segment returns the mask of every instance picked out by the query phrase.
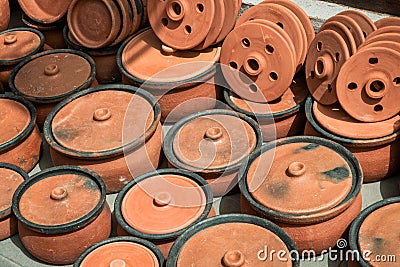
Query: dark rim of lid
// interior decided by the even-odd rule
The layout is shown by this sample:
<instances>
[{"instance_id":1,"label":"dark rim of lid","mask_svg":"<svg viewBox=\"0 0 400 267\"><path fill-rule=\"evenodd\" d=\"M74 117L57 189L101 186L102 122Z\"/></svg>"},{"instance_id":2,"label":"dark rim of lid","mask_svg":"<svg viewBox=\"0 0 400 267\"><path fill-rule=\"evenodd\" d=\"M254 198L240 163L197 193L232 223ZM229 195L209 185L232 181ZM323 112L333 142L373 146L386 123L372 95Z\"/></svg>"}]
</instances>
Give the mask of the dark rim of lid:
<instances>
[{"instance_id":1,"label":"dark rim of lid","mask_svg":"<svg viewBox=\"0 0 400 267\"><path fill-rule=\"evenodd\" d=\"M85 250L77 259L74 264L73 267L79 267L83 261L91 252L104 245L112 243L123 242L129 242L142 245L147 248L151 251L153 252L157 259L160 267L164 266L164 262L165 260L163 255L158 247L152 243L146 240L140 238L134 237L114 237L99 242Z\"/></svg>"},{"instance_id":2,"label":"dark rim of lid","mask_svg":"<svg viewBox=\"0 0 400 267\"><path fill-rule=\"evenodd\" d=\"M361 252L360 249L358 242L358 237L360 228L365 219L372 213L377 210L383 207L391 204L400 203L400 197L394 197L386 199L377 202L369 206L362 211L361 212L356 218L353 222L350 227L349 234L349 245L352 250ZM360 258L359 263L364 267L369 267L372 265L370 265L365 261L361 255L363 255L364 254L360 253Z\"/></svg>"},{"instance_id":3,"label":"dark rim of lid","mask_svg":"<svg viewBox=\"0 0 400 267\"><path fill-rule=\"evenodd\" d=\"M179 160L174 152L173 145L173 141L178 131L187 123L195 119L203 116L212 115L228 115L236 117L248 123L252 128L257 138L256 145L254 149L255 150L261 146L263 141L263 135L260 126L251 118L243 114L231 110L217 109L200 112L190 115L182 119L176 123L171 127L166 135L163 143L163 147L164 153L170 163L176 167L196 172L224 172L235 171L240 167L241 163L246 161L246 157L244 160L232 165L229 165L225 167L215 168L198 169Z\"/></svg>"},{"instance_id":4,"label":"dark rim of lid","mask_svg":"<svg viewBox=\"0 0 400 267\"><path fill-rule=\"evenodd\" d=\"M0 144L0 151L8 149L21 143L24 139L28 137L28 136L34 129L36 125L36 117L37 115L36 110L32 103L20 97L10 95L0 94L0 98L5 99L9 99L20 103L25 106L28 110L30 115L30 121L27 127L18 135L14 138L2 144Z\"/></svg>"},{"instance_id":5,"label":"dark rim of lid","mask_svg":"<svg viewBox=\"0 0 400 267\"><path fill-rule=\"evenodd\" d=\"M146 173L137 177L133 180L128 183L118 194L115 200L114 207L114 211L116 219L119 225L127 232L134 236L149 240L153 240L157 241L162 240L171 240L176 238L186 231L190 226L188 226L180 230L173 232L165 234L149 234L138 231L133 228L127 223L123 217L121 209L123 199L130 189L135 185L148 178L151 178L157 175L161 175L168 174L184 176L190 179L198 184L204 192L206 199L205 209L199 218L190 225L193 225L205 219L209 214L211 210L213 202L213 194L209 184L200 176L192 172L186 170L178 169L161 169Z\"/></svg>"},{"instance_id":6,"label":"dark rim of lid","mask_svg":"<svg viewBox=\"0 0 400 267\"><path fill-rule=\"evenodd\" d=\"M145 141L153 135L157 128L161 117L161 108L154 96L147 92L139 88L127 85L115 84L108 84L106 85L100 85L92 88L86 89L72 95L61 102L50 112L45 121L43 131L47 143L54 149L61 153L69 156L81 158L96 159L107 158L107 157L120 155L144 145ZM67 148L58 143L53 134L52 129L52 124L54 116L65 106L69 103L81 97L82 96L96 92L105 91L121 91L136 94L148 101L153 108L154 114L154 120L145 133L135 140L118 148L117 148L95 153L78 151Z\"/></svg>"},{"instance_id":7,"label":"dark rim of lid","mask_svg":"<svg viewBox=\"0 0 400 267\"><path fill-rule=\"evenodd\" d=\"M0 66L2 65L4 66L15 65L17 64L26 58L34 55L42 51L45 43L45 38L43 34L39 31L35 29L31 28L26 28L23 27L19 28L15 28L6 30L2 32L0 32L0 34L3 34L16 31L28 31L33 33L39 36L40 42L39 46L35 49L26 55L22 57L10 60L1 60L0 58Z\"/></svg>"},{"instance_id":8,"label":"dark rim of lid","mask_svg":"<svg viewBox=\"0 0 400 267\"><path fill-rule=\"evenodd\" d=\"M19 221L24 225L38 232L46 234L61 234L75 231L85 226L94 220L101 212L106 201L106 193L105 184L98 174L87 169L75 166L57 166L42 171L34 175L29 179L25 181L19 186L14 194L12 203L12 210ZM19 206L19 202L24 192L34 184L44 179L64 174L73 174L82 175L90 178L98 185L101 195L98 203L94 209L80 219L65 224L50 226L41 225L31 222L24 218L20 212Z\"/></svg>"},{"instance_id":9,"label":"dark rim of lid","mask_svg":"<svg viewBox=\"0 0 400 267\"><path fill-rule=\"evenodd\" d=\"M92 83L95 78L96 72L96 68L95 63L91 57L83 52L70 49L55 49L53 50L45 51L32 56L27 58L21 62L15 67L11 73L9 80L9 86L14 94L18 95L33 102L43 103L48 103L57 102L81 90L89 87ZM28 63L34 60L43 56L54 54L58 54L59 53L63 53L74 54L79 56L86 60L89 64L91 68L91 73L87 80L79 86L72 90L66 93L60 95L47 97L38 97L26 95L18 90L15 86L15 79L17 75L21 68L22 68Z\"/></svg>"},{"instance_id":10,"label":"dark rim of lid","mask_svg":"<svg viewBox=\"0 0 400 267\"><path fill-rule=\"evenodd\" d=\"M294 242L288 235L284 230L275 224L265 219L250 215L240 214L227 214L225 215L221 215L207 219L189 228L175 241L170 250L166 267L176 267L179 256L181 250L185 244L191 237L205 229L218 225L228 223L244 223L256 225L264 228L270 231L275 234L284 242L287 247L289 251L297 251L297 248ZM297 267L301 265L298 259L292 259L292 267Z\"/></svg>"},{"instance_id":11,"label":"dark rim of lid","mask_svg":"<svg viewBox=\"0 0 400 267\"><path fill-rule=\"evenodd\" d=\"M318 137L308 136L296 136L294 137L289 137L276 140L265 144L260 148L251 153L246 164L242 164L238 173L239 181L239 186L241 193L243 196L257 212L276 218L280 218L284 220L303 219L307 220L307 215L298 214L300 215L279 212L269 209L256 201L252 196L252 195L248 188L247 179L248 170L253 162L265 152L281 145L290 144L296 142L308 142L328 147L343 157L343 158L348 164L351 170L353 183L350 191L343 201L336 206L337 207L345 205L357 197L361 189L363 175L358 161L354 155L347 149L341 145L332 141ZM310 214L311 216L315 214Z\"/></svg>"},{"instance_id":12,"label":"dark rim of lid","mask_svg":"<svg viewBox=\"0 0 400 267\"><path fill-rule=\"evenodd\" d=\"M400 130L390 135L378 138L370 139L352 139L338 136L329 132L322 127L318 123L314 117L312 109L313 105L313 99L311 96L307 98L305 106L305 111L307 120L316 131L326 138L334 141L340 143L351 146L376 146L386 144L395 140L400 137Z\"/></svg>"},{"instance_id":13,"label":"dark rim of lid","mask_svg":"<svg viewBox=\"0 0 400 267\"><path fill-rule=\"evenodd\" d=\"M43 22L38 21L33 18L31 18L24 13L23 12L21 19L23 23L27 26L35 28L33 27L35 27L39 28L44 31L57 29L58 28L63 26L66 22L66 16L64 16L59 20L55 22L47 24L41 23Z\"/></svg>"}]
</instances>

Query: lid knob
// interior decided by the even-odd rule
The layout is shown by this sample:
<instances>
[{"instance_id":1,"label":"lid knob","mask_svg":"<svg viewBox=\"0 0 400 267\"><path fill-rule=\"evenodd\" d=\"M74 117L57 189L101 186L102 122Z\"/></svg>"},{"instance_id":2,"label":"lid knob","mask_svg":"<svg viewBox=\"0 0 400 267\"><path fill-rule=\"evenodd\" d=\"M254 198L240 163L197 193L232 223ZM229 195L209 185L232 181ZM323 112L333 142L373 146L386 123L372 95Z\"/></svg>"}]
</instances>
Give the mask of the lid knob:
<instances>
[{"instance_id":1,"label":"lid knob","mask_svg":"<svg viewBox=\"0 0 400 267\"><path fill-rule=\"evenodd\" d=\"M103 121L107 120L111 117L111 113L110 109L106 108L99 108L101 109L96 109L93 115L93 119L97 121Z\"/></svg>"},{"instance_id":2,"label":"lid knob","mask_svg":"<svg viewBox=\"0 0 400 267\"><path fill-rule=\"evenodd\" d=\"M385 82L383 80L379 79L370 79L367 83L365 88L368 96L373 99L379 99L384 97L387 91L387 87Z\"/></svg>"},{"instance_id":3,"label":"lid knob","mask_svg":"<svg viewBox=\"0 0 400 267\"><path fill-rule=\"evenodd\" d=\"M219 127L212 127L208 129L207 129L205 133L205 137L214 141L215 141L222 137L222 129Z\"/></svg>"},{"instance_id":4,"label":"lid knob","mask_svg":"<svg viewBox=\"0 0 400 267\"><path fill-rule=\"evenodd\" d=\"M297 177L303 175L305 173L306 169L306 167L304 163L300 162L292 162L289 166L287 170L288 174L291 176Z\"/></svg>"},{"instance_id":5,"label":"lid knob","mask_svg":"<svg viewBox=\"0 0 400 267\"><path fill-rule=\"evenodd\" d=\"M10 33L11 34L7 34L4 38L4 44L6 45L15 43L17 40L17 35Z\"/></svg>"},{"instance_id":6,"label":"lid knob","mask_svg":"<svg viewBox=\"0 0 400 267\"><path fill-rule=\"evenodd\" d=\"M168 192L160 192L155 196L153 201L156 206L160 207L164 207L170 204L172 200L172 197L170 193Z\"/></svg>"},{"instance_id":7,"label":"lid knob","mask_svg":"<svg viewBox=\"0 0 400 267\"><path fill-rule=\"evenodd\" d=\"M229 250L231 251L227 251L223 257L223 262L224 266L229 267L238 267L243 266L245 262L245 258L243 253L241 251L237 250Z\"/></svg>"},{"instance_id":8,"label":"lid knob","mask_svg":"<svg viewBox=\"0 0 400 267\"><path fill-rule=\"evenodd\" d=\"M333 72L333 65L332 58L327 54L324 55L319 57L318 57L315 63L314 70L315 74L317 78L321 79L327 76L330 76Z\"/></svg>"},{"instance_id":9,"label":"lid knob","mask_svg":"<svg viewBox=\"0 0 400 267\"><path fill-rule=\"evenodd\" d=\"M126 264L124 260L118 259L114 259L116 260L111 261L109 267L126 267Z\"/></svg>"},{"instance_id":10,"label":"lid knob","mask_svg":"<svg viewBox=\"0 0 400 267\"><path fill-rule=\"evenodd\" d=\"M48 76L52 76L57 74L58 72L59 74L59 69L58 65L54 64L50 64L46 66L44 70L44 74Z\"/></svg>"},{"instance_id":11,"label":"lid knob","mask_svg":"<svg viewBox=\"0 0 400 267\"><path fill-rule=\"evenodd\" d=\"M61 200L65 199L68 195L68 194L67 190L63 187L57 187L53 189L50 195L51 199L56 200Z\"/></svg>"},{"instance_id":12,"label":"lid knob","mask_svg":"<svg viewBox=\"0 0 400 267\"><path fill-rule=\"evenodd\" d=\"M265 67L265 61L263 57L257 53L250 54L246 59L243 65L244 69L249 75L254 76L258 75L262 72Z\"/></svg>"},{"instance_id":13,"label":"lid knob","mask_svg":"<svg viewBox=\"0 0 400 267\"><path fill-rule=\"evenodd\" d=\"M184 3L183 3L179 0L173 0L168 3L166 7L166 11L168 18L174 21L179 21L183 19L185 11Z\"/></svg>"}]
</instances>

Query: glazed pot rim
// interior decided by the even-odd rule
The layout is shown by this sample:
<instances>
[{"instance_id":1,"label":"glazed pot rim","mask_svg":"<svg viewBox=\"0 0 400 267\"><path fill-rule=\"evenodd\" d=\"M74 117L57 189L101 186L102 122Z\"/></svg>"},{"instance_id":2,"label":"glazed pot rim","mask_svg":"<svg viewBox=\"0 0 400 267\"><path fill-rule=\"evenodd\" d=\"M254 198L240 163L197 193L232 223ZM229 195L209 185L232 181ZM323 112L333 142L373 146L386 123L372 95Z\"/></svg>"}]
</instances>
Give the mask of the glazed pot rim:
<instances>
[{"instance_id":1,"label":"glazed pot rim","mask_svg":"<svg viewBox=\"0 0 400 267\"><path fill-rule=\"evenodd\" d=\"M23 105L28 109L30 116L30 121L28 125L22 132L12 139L2 144L0 144L0 151L3 151L15 146L17 146L24 140L25 140L34 129L36 125L36 121L37 113L35 108L32 103L26 100L21 97L16 96L7 94L0 94L0 99L7 99L12 100L18 102Z\"/></svg>"},{"instance_id":2,"label":"glazed pot rim","mask_svg":"<svg viewBox=\"0 0 400 267\"><path fill-rule=\"evenodd\" d=\"M142 89L127 85L115 84L109 84L105 85L101 85L83 90L72 95L58 103L55 107L49 114L46 119L43 128L43 132L46 140L50 147L62 154L77 158L94 159L100 159L118 156L124 153L132 151L144 145L147 140L155 133L161 118L161 108L154 96ZM71 102L85 95L103 91L121 91L130 93L133 95L137 94L141 97L148 101L153 108L154 116L153 122L146 131L146 132L131 142L123 145L117 148L115 148L98 152L83 152L67 148L57 142L53 134L52 127L52 123L55 116L62 108Z\"/></svg>"},{"instance_id":3,"label":"glazed pot rim","mask_svg":"<svg viewBox=\"0 0 400 267\"><path fill-rule=\"evenodd\" d=\"M266 143L260 148L251 153L247 160L248 164L242 164L238 173L239 181L239 187L242 195L250 204L253 209L258 212L282 222L288 222L296 224L308 224L326 220L333 217L337 214L348 208L350 205L357 197L361 191L361 187L363 180L362 170L357 159L348 149L337 143L323 138L311 136L295 136L280 139ZM268 208L257 202L249 191L247 180L247 174L252 163L260 156L267 151L273 149L278 146L294 143L295 142L309 142L327 147L338 153L347 163L349 165L352 176L353 183L349 193L339 204L329 210L310 214L295 214L279 212Z\"/></svg>"},{"instance_id":4,"label":"glazed pot rim","mask_svg":"<svg viewBox=\"0 0 400 267\"><path fill-rule=\"evenodd\" d=\"M33 102L40 103L53 103L58 102L63 99L80 91L87 88L91 85L95 78L96 72L96 67L94 62L92 58L88 55L80 51L69 49L53 49L36 54L28 57L21 62L15 67L11 73L9 80L9 86L13 93L20 96ZM37 96L26 95L18 90L15 85L15 79L18 73L25 65L34 60L41 57L53 54L57 54L62 53L73 54L81 57L89 63L91 69L89 77L80 85L74 89L66 93L55 96L44 97L44 96L39 97Z\"/></svg>"},{"instance_id":5,"label":"glazed pot rim","mask_svg":"<svg viewBox=\"0 0 400 267\"><path fill-rule=\"evenodd\" d=\"M312 109L313 105L313 99L310 95L306 101L305 106L305 110L307 121L312 125L313 129L323 136L323 137L345 145L351 146L362 147L373 147L386 144L392 142L400 137L400 130L392 134L378 138L368 139L352 139L336 135L326 130L318 123L314 117Z\"/></svg>"},{"instance_id":6,"label":"glazed pot rim","mask_svg":"<svg viewBox=\"0 0 400 267\"><path fill-rule=\"evenodd\" d=\"M400 197L393 197L385 199L384 199L372 204L360 212L358 216L355 218L350 227L349 234L349 245L351 250L361 252L359 245L358 243L358 239L359 231L363 223L367 217L375 211L383 207L391 204L400 203ZM365 261L361 255L363 254L361 253L360 254L359 260L360 258L359 264L364 267L369 267L370 265Z\"/></svg>"},{"instance_id":7,"label":"glazed pot rim","mask_svg":"<svg viewBox=\"0 0 400 267\"><path fill-rule=\"evenodd\" d=\"M22 21L25 25L36 29L45 31L57 29L58 28L66 23L66 18L65 14L60 20L58 20L55 22L47 24L45 24L40 21L36 20L33 18L31 18L23 12L21 18Z\"/></svg>"},{"instance_id":8,"label":"glazed pot rim","mask_svg":"<svg viewBox=\"0 0 400 267\"><path fill-rule=\"evenodd\" d=\"M134 236L145 239L155 241L173 240L179 236L183 233L190 227L200 222L206 218L209 214L211 210L213 203L213 194L210 186L200 175L186 170L180 169L166 168L168 169L160 169L142 174L143 175L138 176L127 184L124 187L118 194L115 200L114 205L114 211L117 222L125 231ZM150 234L141 232L135 229L129 225L123 217L122 212L122 202L125 196L133 186L146 179L154 177L156 175L164 175L169 174L183 176L188 178L197 183L201 188L205 195L206 201L205 208L201 215L191 224L184 228L174 232L163 234Z\"/></svg>"},{"instance_id":9,"label":"glazed pot rim","mask_svg":"<svg viewBox=\"0 0 400 267\"><path fill-rule=\"evenodd\" d=\"M165 260L163 255L159 248L155 245L149 241L141 238L135 237L123 236L125 237L114 237L106 239L95 244L86 249L76 260L73 265L73 267L79 267L85 258L93 251L98 248L111 243L126 242L138 244L143 246L149 249L156 257L158 261L160 267L164 266L164 262Z\"/></svg>"},{"instance_id":10,"label":"glazed pot rim","mask_svg":"<svg viewBox=\"0 0 400 267\"><path fill-rule=\"evenodd\" d=\"M297 251L297 248L294 242L284 230L274 223L266 219L265 219L251 215L243 214L226 214L209 218L188 228L173 244L168 255L168 259L166 267L173 267L177 266L177 263L181 250L188 240L196 234L208 228L218 225L229 223L245 223L254 225L259 226L266 229L270 231L279 237L285 244L289 251ZM295 267L301 266L298 259L292 259L292 266Z\"/></svg>"},{"instance_id":11,"label":"glazed pot rim","mask_svg":"<svg viewBox=\"0 0 400 267\"><path fill-rule=\"evenodd\" d=\"M179 81L171 82L152 82L147 80L143 80L136 77L129 73L125 68L122 62L122 55L126 47L133 38L146 31L150 29L150 27L146 27L128 38L123 42L118 51L116 59L120 72L131 81L136 84L140 84L144 88L151 90L156 90L157 92L170 91L173 89L184 89L193 86L193 83L198 83L205 82L217 71L217 67L218 63L214 63L212 67L203 73L199 74L194 77Z\"/></svg>"},{"instance_id":12,"label":"glazed pot rim","mask_svg":"<svg viewBox=\"0 0 400 267\"><path fill-rule=\"evenodd\" d=\"M18 166L12 164L1 162L0 163L0 169L8 169L17 172L24 180L25 181L29 179L29 175L21 168ZM0 219L1 219L11 214L12 206L11 204L9 207L3 210L0 210Z\"/></svg>"},{"instance_id":13,"label":"glazed pot rim","mask_svg":"<svg viewBox=\"0 0 400 267\"><path fill-rule=\"evenodd\" d=\"M106 202L106 193L105 184L98 174L87 169L75 166L57 166L42 171L34 175L20 185L15 192L13 196L12 209L15 215L20 222L27 227L37 232L48 234L61 234L73 232L84 227L97 218L100 213L101 213ZM84 216L72 222L58 225L49 226L37 224L29 221L21 214L19 207L19 203L22 196L28 188L34 184L44 179L58 175L63 175L65 174L79 174L90 178L98 185L101 194L99 201L93 209Z\"/></svg>"},{"instance_id":14,"label":"glazed pot rim","mask_svg":"<svg viewBox=\"0 0 400 267\"><path fill-rule=\"evenodd\" d=\"M15 59L7 60L1 60L0 58L0 66L5 66L16 65L22 61L26 58L34 55L42 51L45 43L45 38L43 34L38 30L32 28L24 27L18 27L20 28L16 28L10 29L0 32L0 34L3 34L16 31L27 31L32 32L37 35L39 36L40 42L37 48L34 49L34 50L27 54L21 57Z\"/></svg>"},{"instance_id":15,"label":"glazed pot rim","mask_svg":"<svg viewBox=\"0 0 400 267\"><path fill-rule=\"evenodd\" d=\"M200 169L194 166L185 163L178 159L174 152L173 145L173 141L178 131L187 123L193 120L203 116L212 115L227 115L235 117L240 119L244 121L250 125L255 134L257 139L255 147L253 151L257 149L262 146L263 140L263 135L261 129L257 123L253 119L249 117L244 114L239 113L235 111L223 109L213 109L199 112L189 115L175 123L169 130L164 139L163 146L164 153L169 162L174 166L180 168L194 172L199 173L215 173L228 172L226 173L237 171L242 163L246 161L246 158L242 161L224 167Z\"/></svg>"}]
</instances>

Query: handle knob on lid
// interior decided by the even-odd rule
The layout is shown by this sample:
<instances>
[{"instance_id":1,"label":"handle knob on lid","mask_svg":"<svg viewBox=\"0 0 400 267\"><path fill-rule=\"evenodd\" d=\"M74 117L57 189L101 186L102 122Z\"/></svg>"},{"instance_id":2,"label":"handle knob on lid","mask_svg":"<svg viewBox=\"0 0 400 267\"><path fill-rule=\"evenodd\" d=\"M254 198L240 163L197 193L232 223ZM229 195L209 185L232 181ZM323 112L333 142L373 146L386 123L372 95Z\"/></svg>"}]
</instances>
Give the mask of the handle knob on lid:
<instances>
[{"instance_id":1,"label":"handle knob on lid","mask_svg":"<svg viewBox=\"0 0 400 267\"><path fill-rule=\"evenodd\" d=\"M245 257L244 255L241 251L237 250L229 250L231 251L227 251L223 257L222 262L223 260L224 266L229 267L239 267L244 265L245 261Z\"/></svg>"},{"instance_id":2,"label":"handle knob on lid","mask_svg":"<svg viewBox=\"0 0 400 267\"><path fill-rule=\"evenodd\" d=\"M67 190L63 187L57 187L53 189L50 195L50 197L54 200L61 200L65 199L68 195L68 194Z\"/></svg>"},{"instance_id":3,"label":"handle knob on lid","mask_svg":"<svg viewBox=\"0 0 400 267\"><path fill-rule=\"evenodd\" d=\"M15 34L9 33L11 34L7 34L4 38L4 44L7 45L15 43L17 40L17 36Z\"/></svg>"},{"instance_id":4,"label":"handle knob on lid","mask_svg":"<svg viewBox=\"0 0 400 267\"><path fill-rule=\"evenodd\" d=\"M111 116L111 110L107 108L102 108L95 110L95 111L93 115L93 119L97 121L103 121L108 120Z\"/></svg>"}]
</instances>

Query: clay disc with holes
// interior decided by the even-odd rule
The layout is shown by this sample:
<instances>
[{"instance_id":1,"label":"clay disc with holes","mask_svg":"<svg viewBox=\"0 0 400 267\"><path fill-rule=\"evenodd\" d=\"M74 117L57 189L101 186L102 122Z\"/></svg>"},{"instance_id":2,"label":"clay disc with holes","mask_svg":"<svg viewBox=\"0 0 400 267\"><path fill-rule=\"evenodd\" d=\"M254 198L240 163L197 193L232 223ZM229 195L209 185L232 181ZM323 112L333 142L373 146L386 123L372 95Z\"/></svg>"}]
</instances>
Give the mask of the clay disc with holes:
<instances>
[{"instance_id":1,"label":"clay disc with holes","mask_svg":"<svg viewBox=\"0 0 400 267\"><path fill-rule=\"evenodd\" d=\"M324 105L329 105L337 102L336 87L336 78L342 66L350 56L350 53L346 43L339 33L332 30L325 30L317 34L309 49L308 55L305 66L306 74L306 79L309 90L315 100Z\"/></svg>"},{"instance_id":2,"label":"clay disc with holes","mask_svg":"<svg viewBox=\"0 0 400 267\"><path fill-rule=\"evenodd\" d=\"M341 12L337 15L344 15L349 17L356 21L357 23L361 28L363 32L363 34L365 38L370 34L376 30L377 28L373 21L366 15L365 14L355 10L348 10Z\"/></svg>"},{"instance_id":3,"label":"clay disc with holes","mask_svg":"<svg viewBox=\"0 0 400 267\"><path fill-rule=\"evenodd\" d=\"M389 26L400 26L400 18L398 17L386 17L388 18L383 18L375 22L375 24L378 29Z\"/></svg>"},{"instance_id":4,"label":"clay disc with holes","mask_svg":"<svg viewBox=\"0 0 400 267\"><path fill-rule=\"evenodd\" d=\"M327 20L325 23L333 21L337 21L342 23L349 29L353 36L357 46L358 48L365 40L365 38L363 32L361 28L355 20L347 16L343 15L335 15Z\"/></svg>"},{"instance_id":5,"label":"clay disc with holes","mask_svg":"<svg viewBox=\"0 0 400 267\"><path fill-rule=\"evenodd\" d=\"M385 26L387 27L380 28L375 31L369 35L368 36L365 41L366 42L370 39L378 35L382 34L391 33L395 33L400 35L400 26Z\"/></svg>"},{"instance_id":6,"label":"clay disc with holes","mask_svg":"<svg viewBox=\"0 0 400 267\"><path fill-rule=\"evenodd\" d=\"M394 50L398 52L400 52L400 44L399 42L389 41L376 41L378 42L373 42L364 46L361 46L363 47L358 50L361 51L367 48L374 47L383 47L388 48Z\"/></svg>"},{"instance_id":7,"label":"clay disc with holes","mask_svg":"<svg viewBox=\"0 0 400 267\"><path fill-rule=\"evenodd\" d=\"M329 30L333 30L341 35L341 36L345 41L349 49L350 55L351 55L355 54L357 50L357 46L356 44L353 36L349 29L342 23L337 21L333 21L325 23L320 27L319 32L329 29Z\"/></svg>"},{"instance_id":8,"label":"clay disc with holes","mask_svg":"<svg viewBox=\"0 0 400 267\"><path fill-rule=\"evenodd\" d=\"M377 42L386 41L390 41L400 43L400 34L396 33L384 33L375 36L371 38L369 38L359 47L361 48L370 44Z\"/></svg>"},{"instance_id":9,"label":"clay disc with holes","mask_svg":"<svg viewBox=\"0 0 400 267\"><path fill-rule=\"evenodd\" d=\"M400 60L400 53L392 49L377 47L371 47L359 52L347 61L343 66L338 76L337 83L337 93L338 99L342 107L349 115L358 120L366 122L373 122L382 121L391 118L400 112L400 107L399 103L400 95L400 71L397 64Z\"/></svg>"},{"instance_id":10,"label":"clay disc with holes","mask_svg":"<svg viewBox=\"0 0 400 267\"><path fill-rule=\"evenodd\" d=\"M226 1L224 5L225 11L225 18L223 26L215 42L216 43L218 43L222 41L233 28L236 22L236 19L241 6L241 0L231 0L227 1L225 0L221 0L222 2Z\"/></svg>"},{"instance_id":11,"label":"clay disc with holes","mask_svg":"<svg viewBox=\"0 0 400 267\"><path fill-rule=\"evenodd\" d=\"M231 67L222 68L223 75L230 86L235 93L246 99L257 102L263 102L275 100L283 94L291 84L294 75L296 62L293 61L292 50L280 33L284 31L278 27L274 29L275 25L270 27L265 24L253 23L246 23L234 29L227 37L222 47L220 63ZM255 93L259 90L263 95L260 100L260 94ZM246 74L250 79L242 79Z\"/></svg>"},{"instance_id":12,"label":"clay disc with holes","mask_svg":"<svg viewBox=\"0 0 400 267\"><path fill-rule=\"evenodd\" d=\"M203 0L196 2L185 0L168 0L164 1L154 0L147 0L149 21L154 32L163 43L170 47L180 50L184 50L191 49L199 45L208 35L214 21L215 11L215 4L214 0Z\"/></svg>"}]
</instances>

